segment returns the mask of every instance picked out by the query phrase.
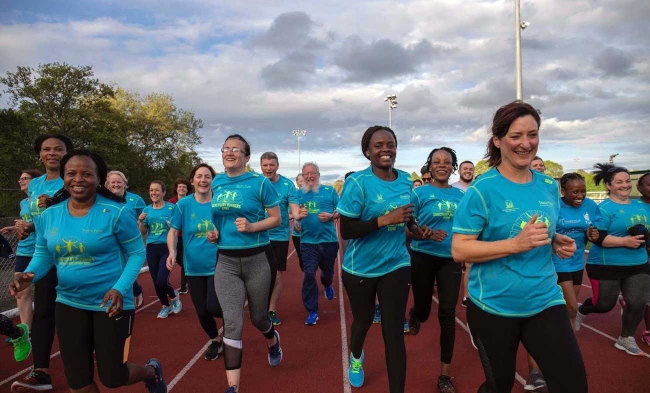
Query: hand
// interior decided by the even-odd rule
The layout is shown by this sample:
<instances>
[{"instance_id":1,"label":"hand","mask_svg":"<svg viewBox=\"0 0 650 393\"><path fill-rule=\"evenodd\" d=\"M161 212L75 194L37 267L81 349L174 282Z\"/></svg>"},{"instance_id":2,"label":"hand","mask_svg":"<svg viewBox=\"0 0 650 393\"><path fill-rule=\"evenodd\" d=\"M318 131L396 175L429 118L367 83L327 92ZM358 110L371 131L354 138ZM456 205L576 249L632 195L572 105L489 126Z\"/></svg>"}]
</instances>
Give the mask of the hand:
<instances>
[{"instance_id":1,"label":"hand","mask_svg":"<svg viewBox=\"0 0 650 393\"><path fill-rule=\"evenodd\" d=\"M299 211L299 219L303 219L303 218L307 217L308 213L308 209L306 207L302 206Z\"/></svg>"},{"instance_id":2,"label":"hand","mask_svg":"<svg viewBox=\"0 0 650 393\"><path fill-rule=\"evenodd\" d=\"M332 213L322 212L318 214L318 217L321 222L327 222L331 220L333 216L333 214Z\"/></svg>"},{"instance_id":3,"label":"hand","mask_svg":"<svg viewBox=\"0 0 650 393\"><path fill-rule=\"evenodd\" d=\"M117 315L122 311L123 305L123 296L118 290L114 289L110 289L105 295L101 304L100 307L104 307L108 302L108 307L106 308L106 312L110 318Z\"/></svg>"},{"instance_id":4,"label":"hand","mask_svg":"<svg viewBox=\"0 0 650 393\"><path fill-rule=\"evenodd\" d=\"M14 221L14 227L16 231L16 235L19 240L23 240L27 238L33 231L34 230L33 223L28 222L21 219L17 219L15 220Z\"/></svg>"},{"instance_id":5,"label":"hand","mask_svg":"<svg viewBox=\"0 0 650 393\"><path fill-rule=\"evenodd\" d=\"M435 229L437 230L432 230L432 232L429 238L434 241L437 242L441 242L448 236L447 232L441 229Z\"/></svg>"},{"instance_id":6,"label":"hand","mask_svg":"<svg viewBox=\"0 0 650 393\"><path fill-rule=\"evenodd\" d=\"M514 239L516 253L526 252L538 247L550 244L551 240L548 234L548 229L545 223L541 222L536 222L539 214L534 214L521 231Z\"/></svg>"},{"instance_id":7,"label":"hand","mask_svg":"<svg viewBox=\"0 0 650 393\"><path fill-rule=\"evenodd\" d=\"M638 248L645 243L645 237L644 233L639 235L633 236L626 236L624 237L624 241L625 247L630 248Z\"/></svg>"},{"instance_id":8,"label":"hand","mask_svg":"<svg viewBox=\"0 0 650 393\"><path fill-rule=\"evenodd\" d=\"M217 243L219 237L219 233L217 229L215 227L215 229L207 233L207 239L209 242L214 244Z\"/></svg>"},{"instance_id":9,"label":"hand","mask_svg":"<svg viewBox=\"0 0 650 393\"><path fill-rule=\"evenodd\" d=\"M238 231L241 232L247 233L248 232L252 232L252 224L248 222L247 218L241 217L240 217L235 220L235 224Z\"/></svg>"},{"instance_id":10,"label":"hand","mask_svg":"<svg viewBox=\"0 0 650 393\"><path fill-rule=\"evenodd\" d=\"M170 252L167 258L166 262L166 266L169 271L173 271L172 270L176 262L176 253L174 252Z\"/></svg>"},{"instance_id":11,"label":"hand","mask_svg":"<svg viewBox=\"0 0 650 393\"><path fill-rule=\"evenodd\" d=\"M14 226L9 226L0 229L0 234L6 236L10 234L15 231L16 231L17 228Z\"/></svg>"},{"instance_id":12,"label":"hand","mask_svg":"<svg viewBox=\"0 0 650 393\"><path fill-rule=\"evenodd\" d=\"M42 194L37 198L38 200L38 207L43 209L47 207L46 202L47 199L51 198L50 196L46 194Z\"/></svg>"},{"instance_id":13,"label":"hand","mask_svg":"<svg viewBox=\"0 0 650 393\"><path fill-rule=\"evenodd\" d=\"M299 221L295 220L294 221L294 228L296 232L300 233L301 231L301 226Z\"/></svg>"},{"instance_id":14,"label":"hand","mask_svg":"<svg viewBox=\"0 0 650 393\"><path fill-rule=\"evenodd\" d=\"M144 213L144 212L140 214L138 218L138 221L141 222L145 220L147 216L147 213Z\"/></svg>"},{"instance_id":15,"label":"hand","mask_svg":"<svg viewBox=\"0 0 650 393\"><path fill-rule=\"evenodd\" d=\"M556 233L554 234L553 241L553 248L554 252L558 257L562 259L566 259L572 257L577 249L576 245L575 240L568 236Z\"/></svg>"},{"instance_id":16,"label":"hand","mask_svg":"<svg viewBox=\"0 0 650 393\"><path fill-rule=\"evenodd\" d=\"M587 231L587 237L589 241L593 242L597 241L600 235L598 229L592 226L591 225Z\"/></svg>"},{"instance_id":17,"label":"hand","mask_svg":"<svg viewBox=\"0 0 650 393\"><path fill-rule=\"evenodd\" d=\"M415 224L411 226L410 230L413 236L413 238L420 240L429 239L433 232L434 231L425 225L419 225Z\"/></svg>"},{"instance_id":18,"label":"hand","mask_svg":"<svg viewBox=\"0 0 650 393\"><path fill-rule=\"evenodd\" d=\"M408 204L403 206L402 206L395 209L389 213L378 218L378 223L380 227L385 226L399 224L408 222L413 216L413 208L414 204Z\"/></svg>"},{"instance_id":19,"label":"hand","mask_svg":"<svg viewBox=\"0 0 650 393\"><path fill-rule=\"evenodd\" d=\"M14 274L14 275L12 280L9 285L9 289L10 295L14 297L14 298L18 298L20 292L24 290L30 286L34 278L34 273L28 272L30 273L24 273L18 272Z\"/></svg>"}]
</instances>

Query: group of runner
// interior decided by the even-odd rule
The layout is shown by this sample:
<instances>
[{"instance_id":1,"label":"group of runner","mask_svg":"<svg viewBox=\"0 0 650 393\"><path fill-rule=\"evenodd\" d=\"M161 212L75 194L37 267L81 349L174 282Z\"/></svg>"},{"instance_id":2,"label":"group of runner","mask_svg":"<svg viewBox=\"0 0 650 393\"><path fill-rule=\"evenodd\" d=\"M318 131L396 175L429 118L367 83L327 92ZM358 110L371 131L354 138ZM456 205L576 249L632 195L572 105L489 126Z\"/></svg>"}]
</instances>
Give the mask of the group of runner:
<instances>
[{"instance_id":1,"label":"group of runner","mask_svg":"<svg viewBox=\"0 0 650 393\"><path fill-rule=\"evenodd\" d=\"M308 161L294 181L279 174L279 157L271 151L260 155L261 173L246 171L252 151L244 136L228 135L221 149L225 173L219 174L207 163L196 164L186 179L173 184L174 198L165 202L166 184L155 179L149 186L150 205L129 191L125 174L109 170L104 160L93 152L75 148L65 135L43 135L33 145L47 172L43 175L30 169L22 172L19 183L28 196L21 204L21 217L12 228L20 239L16 260L16 274L9 290L18 300L21 323L0 319L0 333L9 336L19 362L34 352L34 371L11 386L14 392L52 390L48 364L56 326L67 383L74 392L99 392L94 379L94 358L101 383L112 388L144 381L149 392L167 392L160 362L152 357L144 366L126 362L135 309L142 304L142 290L136 279L145 259L161 306L160 319L182 311L181 294L189 292L199 323L211 341L204 358L211 361L223 354L229 393L241 391L243 308L248 306L251 322L267 340L266 355L271 368L280 365L283 355L278 327L282 322L278 311L291 236L303 273L302 296L307 326L319 321L319 278L326 300L334 299L334 265L341 243L345 246L341 277L352 311L348 380L356 389L364 386L364 341L372 323L381 321L390 393L404 392L406 377L405 332L416 336L430 315L434 290L439 299L440 363L437 385L442 393L456 392L451 376L455 337L455 309L465 274L467 283L462 296L473 341L478 350L486 378L479 392L510 392L514 382L517 347L521 341L528 352L530 373L525 390L560 392L587 392L587 379L575 332L589 313L609 312L618 300L624 304L622 333L614 346L632 355L643 354L632 335L645 315L646 330L641 339L650 344L650 270L647 251L650 210L650 175L639 178L640 199L629 198L632 186L627 169L598 163L595 180L606 185L610 197L599 205L587 198L584 177L569 172L558 182L544 174L543 160L538 157L540 117L531 105L513 101L495 112L486 156L491 169L475 180L471 161L459 163L455 150L443 146L432 149L422 170L422 184L415 184L409 174L394 167L398 138L388 126L368 127L359 145L370 166L347 176L340 198L334 188L321 183L319 165ZM577 304L587 242L592 242L586 267L594 293L583 305ZM169 276L178 263L183 271L180 293L171 286ZM29 287L36 283L33 315ZM458 169L461 180L451 185L448 180ZM410 286L413 291L413 307L406 311ZM340 219L340 238L336 230L335 221Z\"/></svg>"}]
</instances>

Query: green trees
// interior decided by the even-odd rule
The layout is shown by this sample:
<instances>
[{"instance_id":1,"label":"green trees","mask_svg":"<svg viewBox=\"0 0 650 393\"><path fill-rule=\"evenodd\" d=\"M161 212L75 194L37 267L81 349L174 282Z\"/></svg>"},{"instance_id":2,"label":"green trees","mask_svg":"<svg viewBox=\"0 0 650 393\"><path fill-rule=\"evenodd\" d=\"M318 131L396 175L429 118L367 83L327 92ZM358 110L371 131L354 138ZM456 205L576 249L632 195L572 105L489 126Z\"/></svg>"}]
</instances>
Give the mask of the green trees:
<instances>
[{"instance_id":1,"label":"green trees","mask_svg":"<svg viewBox=\"0 0 650 393\"><path fill-rule=\"evenodd\" d=\"M9 109L0 110L0 131L3 141L0 145L0 187L15 187L17 178L22 169L33 167L41 168L32 149L32 143L36 136L45 133L61 133L71 138L76 146L96 151L103 156L111 168L123 171L129 177L130 189L146 191L151 180L158 179L170 184L178 177L187 177L189 171L200 159L194 149L201 141L198 131L204 124L191 112L177 107L170 95L154 93L145 97L101 82L95 77L91 66L74 66L63 63L47 63L33 69L29 67L18 67L16 72L7 72L6 77L0 77L0 82L4 84Z\"/></svg>"}]
</instances>

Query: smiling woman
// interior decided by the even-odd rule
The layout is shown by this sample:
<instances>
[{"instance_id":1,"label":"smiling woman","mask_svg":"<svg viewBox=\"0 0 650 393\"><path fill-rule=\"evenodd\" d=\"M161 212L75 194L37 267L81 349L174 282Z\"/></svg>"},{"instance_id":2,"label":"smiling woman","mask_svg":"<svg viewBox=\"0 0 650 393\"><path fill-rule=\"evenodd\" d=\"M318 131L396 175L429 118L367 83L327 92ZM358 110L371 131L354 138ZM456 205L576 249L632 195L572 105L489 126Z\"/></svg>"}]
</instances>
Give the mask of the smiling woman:
<instances>
[{"instance_id":1,"label":"smiling woman","mask_svg":"<svg viewBox=\"0 0 650 393\"><path fill-rule=\"evenodd\" d=\"M150 359L145 366L123 362L128 356L128 344L134 320L134 306L132 286L144 260L144 247L132 214L121 214L127 208L122 197L117 197L105 187L107 168L101 156L86 150L71 150L60 161L64 188L48 201L48 208L40 216L37 228L36 253L24 273L16 273L9 290L14 296L33 282L41 280L51 270L55 271L58 279L55 320L66 378L72 391L99 392L94 380L93 351L97 358L98 375L104 385L113 388L143 381L152 392L165 388L160 363L155 359Z\"/></svg>"}]
</instances>

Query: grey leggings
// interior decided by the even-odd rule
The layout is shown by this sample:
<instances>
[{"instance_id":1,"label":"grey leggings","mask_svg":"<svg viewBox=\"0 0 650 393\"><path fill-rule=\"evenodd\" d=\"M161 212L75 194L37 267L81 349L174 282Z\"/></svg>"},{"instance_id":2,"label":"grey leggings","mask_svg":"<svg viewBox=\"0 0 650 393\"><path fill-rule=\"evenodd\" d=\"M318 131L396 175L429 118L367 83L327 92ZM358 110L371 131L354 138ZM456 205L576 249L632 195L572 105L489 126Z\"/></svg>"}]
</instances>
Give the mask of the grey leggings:
<instances>
[{"instance_id":1,"label":"grey leggings","mask_svg":"<svg viewBox=\"0 0 650 393\"><path fill-rule=\"evenodd\" d=\"M611 280L591 280L594 297L588 299L580 306L578 310L581 314L586 315L593 313L606 313L613 309L617 301L619 291L623 295L626 304L623 313L623 323L621 335L623 337L633 336L644 315L647 294L649 289L649 282L647 273L639 273L623 279Z\"/></svg>"},{"instance_id":2,"label":"grey leggings","mask_svg":"<svg viewBox=\"0 0 650 393\"><path fill-rule=\"evenodd\" d=\"M269 293L271 286L271 270L267 254L263 251L258 254L251 256L239 258L228 256L219 252L215 273L215 288L217 297L223 311L225 352L224 357L227 370L237 369L241 367L241 360L242 336L244 316L244 303L247 298L251 322L268 339L273 338L274 334L273 326L268 316Z\"/></svg>"}]
</instances>

